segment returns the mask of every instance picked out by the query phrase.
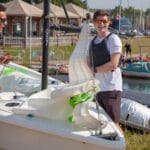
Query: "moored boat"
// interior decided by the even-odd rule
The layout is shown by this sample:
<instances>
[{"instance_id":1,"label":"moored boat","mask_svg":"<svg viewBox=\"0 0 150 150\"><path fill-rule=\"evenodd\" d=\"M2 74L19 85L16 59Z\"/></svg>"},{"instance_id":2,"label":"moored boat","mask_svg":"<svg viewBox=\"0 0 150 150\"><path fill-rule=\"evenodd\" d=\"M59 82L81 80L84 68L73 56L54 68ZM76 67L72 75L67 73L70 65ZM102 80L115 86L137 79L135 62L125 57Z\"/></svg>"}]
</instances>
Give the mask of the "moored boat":
<instances>
[{"instance_id":1,"label":"moored boat","mask_svg":"<svg viewBox=\"0 0 150 150\"><path fill-rule=\"evenodd\" d=\"M8 150L25 150L26 148L35 150L59 149L61 148L69 150L70 149L88 150L92 149L97 150L121 150L125 149L125 144L124 137L116 127L111 120L103 110L104 109L99 108L100 120L98 118L98 112L97 114L95 103L82 103L77 106L74 110L74 114L75 122L70 122L67 117L72 114L70 110L72 110L66 100L62 100L62 95L59 95L56 99L60 101L55 103L55 99L49 99L45 98L42 93L36 93L36 96L33 96L29 99L17 96L17 92L14 96L19 97L14 100L10 95L10 99L0 99L1 106L0 115L0 131L2 135L0 138L0 148ZM68 90L65 91L65 98L68 94ZM49 91L45 92L49 94ZM57 94L60 92L59 89ZM15 104L19 103L19 105ZM9 93L6 94L9 95Z\"/></svg>"},{"instance_id":2,"label":"moored boat","mask_svg":"<svg viewBox=\"0 0 150 150\"><path fill-rule=\"evenodd\" d=\"M134 100L129 99L125 98L122 98L121 103L121 123L122 123L127 126L129 126L133 128L139 129L147 132L150 132L150 109L145 105L143 105L139 103Z\"/></svg>"},{"instance_id":3,"label":"moored boat","mask_svg":"<svg viewBox=\"0 0 150 150\"><path fill-rule=\"evenodd\" d=\"M28 149L45 150L49 148L54 149L59 149L62 147L65 149L76 149L76 148L84 150L90 149L99 150L121 150L125 149L125 140L122 134L100 106L99 109L100 121L97 112L95 103L91 102L92 98L92 95L86 95L86 92L91 90L93 81L84 82L80 84L65 85L59 81L57 82L50 82L47 90L37 92L34 94L28 93L32 96L27 96L27 93L11 92L2 92L0 95L0 131L2 135L0 138L0 148L8 150L25 150L28 146ZM35 80L40 78L40 74L27 68L12 63L9 65L9 68L5 66L2 73L1 78L5 76L12 75L10 80L14 80L19 87L17 79L21 82L21 78L29 84L28 88L33 87L31 83L26 81L31 79L31 78ZM69 103L69 98L76 98L76 96L81 94L85 91L84 95L79 96L83 100L87 98L87 102L86 100L85 103L79 103L76 108L72 108ZM69 121L69 116L74 114L75 122ZM53 79L51 78L48 80L53 81ZM35 92L34 90L30 89L30 91ZM15 68L14 72L10 69L14 69ZM17 72L21 73L22 77Z\"/></svg>"},{"instance_id":4,"label":"moored boat","mask_svg":"<svg viewBox=\"0 0 150 150\"><path fill-rule=\"evenodd\" d=\"M150 62L129 62L131 63L126 63L126 65L122 67L122 75L128 77L144 78L150 78Z\"/></svg>"}]
</instances>

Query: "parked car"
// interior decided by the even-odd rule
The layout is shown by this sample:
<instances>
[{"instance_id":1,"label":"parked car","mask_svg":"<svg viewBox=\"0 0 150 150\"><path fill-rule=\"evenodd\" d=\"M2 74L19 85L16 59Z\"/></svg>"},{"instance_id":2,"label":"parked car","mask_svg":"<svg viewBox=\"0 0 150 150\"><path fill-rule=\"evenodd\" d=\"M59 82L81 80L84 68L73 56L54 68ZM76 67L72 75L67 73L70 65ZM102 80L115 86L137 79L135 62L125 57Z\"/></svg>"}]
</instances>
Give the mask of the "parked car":
<instances>
[{"instance_id":1,"label":"parked car","mask_svg":"<svg viewBox=\"0 0 150 150\"><path fill-rule=\"evenodd\" d=\"M136 36L136 32L133 31L129 31L125 34L128 36L132 37Z\"/></svg>"}]
</instances>

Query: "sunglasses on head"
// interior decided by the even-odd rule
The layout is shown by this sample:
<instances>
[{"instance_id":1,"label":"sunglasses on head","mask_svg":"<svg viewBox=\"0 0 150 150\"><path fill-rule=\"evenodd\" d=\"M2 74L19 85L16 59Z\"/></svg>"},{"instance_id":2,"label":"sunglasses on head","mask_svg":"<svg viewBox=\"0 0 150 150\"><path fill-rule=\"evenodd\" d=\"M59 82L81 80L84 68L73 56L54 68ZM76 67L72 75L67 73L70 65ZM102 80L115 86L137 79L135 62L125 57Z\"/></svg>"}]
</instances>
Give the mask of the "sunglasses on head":
<instances>
[{"instance_id":1,"label":"sunglasses on head","mask_svg":"<svg viewBox=\"0 0 150 150\"><path fill-rule=\"evenodd\" d=\"M101 19L96 19L95 22L97 24L105 23L103 24L109 23L109 20Z\"/></svg>"}]
</instances>

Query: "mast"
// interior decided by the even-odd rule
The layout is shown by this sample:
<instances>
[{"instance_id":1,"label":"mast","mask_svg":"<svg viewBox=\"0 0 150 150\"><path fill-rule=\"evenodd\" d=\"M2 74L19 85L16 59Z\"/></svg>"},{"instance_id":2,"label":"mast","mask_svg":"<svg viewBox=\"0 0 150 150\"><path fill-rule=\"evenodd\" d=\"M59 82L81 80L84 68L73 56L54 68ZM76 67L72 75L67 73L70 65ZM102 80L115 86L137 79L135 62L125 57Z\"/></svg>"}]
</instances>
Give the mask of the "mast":
<instances>
[{"instance_id":1,"label":"mast","mask_svg":"<svg viewBox=\"0 0 150 150\"><path fill-rule=\"evenodd\" d=\"M119 8L119 17L120 15L119 20L119 32L120 34L121 26L121 10L122 4L122 0L118 0L120 1Z\"/></svg>"},{"instance_id":2,"label":"mast","mask_svg":"<svg viewBox=\"0 0 150 150\"><path fill-rule=\"evenodd\" d=\"M41 88L42 90L47 88L48 81L47 77L48 73L48 56L49 40L49 33L50 27L49 29L50 24L49 20L50 6L49 7L50 3L50 0L44 0L43 5L43 19L44 17L43 24L43 40L42 55L42 79L41 83L42 81Z\"/></svg>"}]
</instances>

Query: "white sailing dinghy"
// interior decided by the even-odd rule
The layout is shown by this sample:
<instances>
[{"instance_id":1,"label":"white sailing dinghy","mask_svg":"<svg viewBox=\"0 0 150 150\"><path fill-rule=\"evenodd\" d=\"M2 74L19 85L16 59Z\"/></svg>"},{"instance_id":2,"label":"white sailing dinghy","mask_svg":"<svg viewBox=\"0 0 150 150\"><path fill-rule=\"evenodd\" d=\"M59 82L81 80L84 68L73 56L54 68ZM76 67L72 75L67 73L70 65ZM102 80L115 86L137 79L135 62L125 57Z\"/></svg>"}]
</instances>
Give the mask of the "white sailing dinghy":
<instances>
[{"instance_id":1,"label":"white sailing dinghy","mask_svg":"<svg viewBox=\"0 0 150 150\"><path fill-rule=\"evenodd\" d=\"M4 65L0 65L0 84L1 92L13 92L17 91L18 92L23 93L28 96L41 90L41 73L38 72L29 68L16 64L12 62L8 63L10 64ZM48 84L51 85L56 86L63 85L63 83L58 80L54 79L49 76L48 79Z\"/></svg>"},{"instance_id":2,"label":"white sailing dinghy","mask_svg":"<svg viewBox=\"0 0 150 150\"><path fill-rule=\"evenodd\" d=\"M39 91L39 74L26 68L12 63L7 65L2 69L1 76L2 80L0 80L2 90L7 88L7 92L3 91L0 95L0 149L9 150L27 150L25 149L34 150L60 150L58 149L67 150L92 150L125 150L125 138L101 107L96 108L96 105L92 101L98 82L92 79L88 67L83 67L85 60L81 57L85 56L85 52L87 49L89 40L88 35L88 26L86 23L82 30L79 41L72 56L70 63L72 68L70 68L70 84L64 84L51 78L48 79L49 86L45 90ZM10 78L8 84L4 85L3 81L6 76ZM8 89L9 85L16 88Z\"/></svg>"}]
</instances>

